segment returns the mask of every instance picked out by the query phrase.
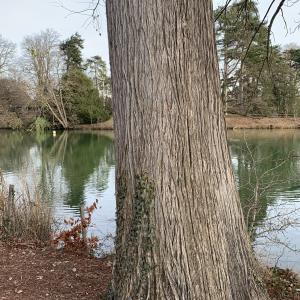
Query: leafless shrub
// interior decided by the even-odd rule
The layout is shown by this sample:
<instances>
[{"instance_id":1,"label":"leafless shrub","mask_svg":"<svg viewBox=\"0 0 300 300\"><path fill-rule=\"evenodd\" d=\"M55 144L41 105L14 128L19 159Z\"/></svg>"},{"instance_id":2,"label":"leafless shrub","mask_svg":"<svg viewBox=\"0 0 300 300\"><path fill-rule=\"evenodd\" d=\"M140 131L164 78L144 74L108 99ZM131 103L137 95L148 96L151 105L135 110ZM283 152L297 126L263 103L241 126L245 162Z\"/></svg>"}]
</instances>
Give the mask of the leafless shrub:
<instances>
[{"instance_id":1,"label":"leafless shrub","mask_svg":"<svg viewBox=\"0 0 300 300\"><path fill-rule=\"evenodd\" d=\"M274 162L273 167L262 172L258 170L263 161L268 159L268 156L259 161L256 159L244 136L244 142L247 154L250 159L251 163L249 178L245 180L243 188L246 188L249 192L249 198L244 206L245 219L253 245L253 247L263 249L266 251L272 247L276 246L291 251L298 252L299 250L286 236L287 231L293 228L299 228L300 223L299 212L300 208L295 206L293 203L289 205L284 201L277 201L275 205L266 207L263 203L262 199L268 197L272 191L286 181L289 178L282 178L280 175L279 169L293 159L294 159L294 155L291 153L284 159ZM261 214L265 215L264 220L259 220ZM279 260L283 254L281 254L277 260Z\"/></svg>"}]
</instances>

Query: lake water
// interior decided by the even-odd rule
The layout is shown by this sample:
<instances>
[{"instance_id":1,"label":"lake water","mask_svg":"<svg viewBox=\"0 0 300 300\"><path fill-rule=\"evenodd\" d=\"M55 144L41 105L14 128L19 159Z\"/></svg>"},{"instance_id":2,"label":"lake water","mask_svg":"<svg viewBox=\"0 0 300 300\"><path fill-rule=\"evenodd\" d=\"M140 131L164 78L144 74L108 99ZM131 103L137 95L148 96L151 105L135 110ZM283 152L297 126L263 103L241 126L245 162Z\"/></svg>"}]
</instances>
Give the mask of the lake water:
<instances>
[{"instance_id":1,"label":"lake water","mask_svg":"<svg viewBox=\"0 0 300 300\"><path fill-rule=\"evenodd\" d=\"M66 218L79 216L79 209L82 204L90 205L98 198L100 207L93 215L91 233L102 237L115 232L115 199L114 192L115 188L114 175L115 166L114 151L114 138L112 132L58 132L55 138L51 133L39 136L9 131L0 131L0 167L7 182L15 185L17 190L21 191L27 184L32 191L36 188L42 191L43 198L47 199L54 212L56 218L61 221ZM290 130L252 130L248 131L228 131L228 137L235 176L241 197L245 215L249 221L248 228L253 228L254 247L260 256L269 263L276 263L280 266L292 268L300 272L300 253L296 250L300 248L300 231L297 223L300 216L300 131ZM108 241L107 248L112 245Z\"/></svg>"}]
</instances>

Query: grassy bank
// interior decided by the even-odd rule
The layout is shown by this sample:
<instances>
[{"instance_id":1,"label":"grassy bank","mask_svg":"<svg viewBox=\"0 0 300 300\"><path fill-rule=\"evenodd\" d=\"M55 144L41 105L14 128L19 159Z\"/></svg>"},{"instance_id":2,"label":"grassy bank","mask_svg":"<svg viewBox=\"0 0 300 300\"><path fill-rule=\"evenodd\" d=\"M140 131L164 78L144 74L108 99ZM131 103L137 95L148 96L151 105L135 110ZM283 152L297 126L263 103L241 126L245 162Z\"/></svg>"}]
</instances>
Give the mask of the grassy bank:
<instances>
[{"instance_id":1,"label":"grassy bank","mask_svg":"<svg viewBox=\"0 0 300 300\"><path fill-rule=\"evenodd\" d=\"M86 233L91 221L91 214L96 207L96 203L87 209L87 214L83 209L80 219L66 219L64 227L55 229L57 225L47 204L36 191L33 195L28 193L28 188L25 184L22 193L17 193L12 185L7 186L0 172L0 299L90 299L99 299L106 291L111 279L112 269L112 260L109 256L100 259L91 255L93 248L98 246L98 239L94 237L87 237Z\"/></svg>"},{"instance_id":2,"label":"grassy bank","mask_svg":"<svg viewBox=\"0 0 300 300\"><path fill-rule=\"evenodd\" d=\"M113 130L113 120L111 117L110 119L104 122L92 124L86 124L76 125L74 128L74 129L79 130Z\"/></svg>"},{"instance_id":3,"label":"grassy bank","mask_svg":"<svg viewBox=\"0 0 300 300\"><path fill-rule=\"evenodd\" d=\"M227 115L226 118L226 124L228 129L296 129L300 128L300 118L295 118L287 117L289 118L271 117L273 118L267 117L249 117L234 115Z\"/></svg>"}]
</instances>

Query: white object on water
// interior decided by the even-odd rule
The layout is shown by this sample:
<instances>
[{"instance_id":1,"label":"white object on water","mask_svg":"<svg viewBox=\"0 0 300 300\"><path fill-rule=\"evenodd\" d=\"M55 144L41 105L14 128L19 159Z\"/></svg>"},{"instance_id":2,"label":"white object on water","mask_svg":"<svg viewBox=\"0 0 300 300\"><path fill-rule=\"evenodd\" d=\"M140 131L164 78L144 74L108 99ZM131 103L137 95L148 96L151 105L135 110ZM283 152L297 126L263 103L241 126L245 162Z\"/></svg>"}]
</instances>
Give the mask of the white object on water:
<instances>
[{"instance_id":1,"label":"white object on water","mask_svg":"<svg viewBox=\"0 0 300 300\"><path fill-rule=\"evenodd\" d=\"M53 137L56 137L56 131L54 130L51 132L53 133Z\"/></svg>"}]
</instances>

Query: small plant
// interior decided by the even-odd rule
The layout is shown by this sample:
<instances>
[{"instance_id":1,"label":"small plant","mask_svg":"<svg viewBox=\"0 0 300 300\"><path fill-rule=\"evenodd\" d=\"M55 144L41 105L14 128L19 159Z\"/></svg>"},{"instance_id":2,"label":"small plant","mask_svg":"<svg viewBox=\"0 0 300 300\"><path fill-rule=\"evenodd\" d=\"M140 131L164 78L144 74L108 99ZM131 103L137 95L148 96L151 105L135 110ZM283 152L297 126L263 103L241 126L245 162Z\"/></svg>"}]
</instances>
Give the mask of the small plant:
<instances>
[{"instance_id":1,"label":"small plant","mask_svg":"<svg viewBox=\"0 0 300 300\"><path fill-rule=\"evenodd\" d=\"M32 129L38 133L39 134L44 133L46 129L50 127L50 123L44 118L42 117L38 117L35 121L32 126Z\"/></svg>"},{"instance_id":2,"label":"small plant","mask_svg":"<svg viewBox=\"0 0 300 300\"><path fill-rule=\"evenodd\" d=\"M85 251L88 253L98 247L99 241L98 237L93 236L91 237L87 237L87 230L91 224L91 220L92 214L97 207L98 199L93 204L85 209L81 208L81 214L80 218L76 219L72 218L63 220L67 226L71 226L68 229L60 232L54 236L52 242L54 245L58 245L62 244L63 248L73 250Z\"/></svg>"}]
</instances>

